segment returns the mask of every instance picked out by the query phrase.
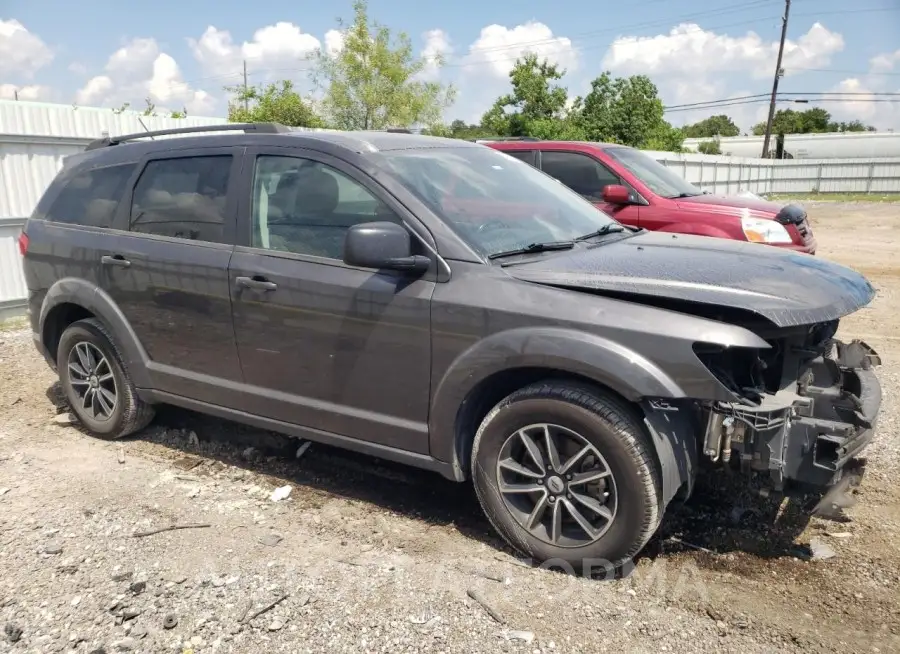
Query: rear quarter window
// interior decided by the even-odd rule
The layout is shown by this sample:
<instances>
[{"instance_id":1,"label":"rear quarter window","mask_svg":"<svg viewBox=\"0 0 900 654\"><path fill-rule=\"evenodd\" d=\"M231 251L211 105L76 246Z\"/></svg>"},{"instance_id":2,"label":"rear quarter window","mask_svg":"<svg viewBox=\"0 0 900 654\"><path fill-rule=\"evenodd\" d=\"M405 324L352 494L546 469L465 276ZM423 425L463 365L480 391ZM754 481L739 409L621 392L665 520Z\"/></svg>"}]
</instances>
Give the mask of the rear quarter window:
<instances>
[{"instance_id":1,"label":"rear quarter window","mask_svg":"<svg viewBox=\"0 0 900 654\"><path fill-rule=\"evenodd\" d=\"M117 207L136 164L123 164L92 169L76 174L68 180L46 213L45 219L52 222L93 227L108 228L112 226Z\"/></svg>"}]
</instances>

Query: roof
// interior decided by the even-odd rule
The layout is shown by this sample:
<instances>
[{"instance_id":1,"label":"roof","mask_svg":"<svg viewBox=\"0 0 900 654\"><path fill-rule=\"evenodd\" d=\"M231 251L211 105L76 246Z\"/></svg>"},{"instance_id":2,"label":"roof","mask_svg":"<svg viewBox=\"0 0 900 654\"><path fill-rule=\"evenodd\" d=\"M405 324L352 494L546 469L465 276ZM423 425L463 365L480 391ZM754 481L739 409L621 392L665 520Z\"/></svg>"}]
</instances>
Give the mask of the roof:
<instances>
[{"instance_id":1,"label":"roof","mask_svg":"<svg viewBox=\"0 0 900 654\"><path fill-rule=\"evenodd\" d=\"M288 136L329 142L361 153L451 147L478 147L477 144L465 140L423 135L393 132L377 131L317 132L297 132L289 134Z\"/></svg>"},{"instance_id":2,"label":"roof","mask_svg":"<svg viewBox=\"0 0 900 654\"><path fill-rule=\"evenodd\" d=\"M630 146L615 143L580 141L550 140L545 140L529 138L521 139L479 139L479 142L492 147L498 145L511 149L538 149L551 147L555 148L566 147L574 149L593 148L598 148L602 149L611 148L626 148Z\"/></svg>"}]
</instances>

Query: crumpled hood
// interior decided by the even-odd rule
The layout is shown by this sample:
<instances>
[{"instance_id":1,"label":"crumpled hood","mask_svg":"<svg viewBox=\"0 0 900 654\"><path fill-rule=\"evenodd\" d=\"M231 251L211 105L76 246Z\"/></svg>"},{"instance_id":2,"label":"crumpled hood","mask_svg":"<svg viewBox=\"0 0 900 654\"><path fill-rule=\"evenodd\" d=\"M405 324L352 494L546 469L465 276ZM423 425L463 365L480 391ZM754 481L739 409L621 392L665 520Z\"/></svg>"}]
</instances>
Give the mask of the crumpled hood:
<instances>
[{"instance_id":1,"label":"crumpled hood","mask_svg":"<svg viewBox=\"0 0 900 654\"><path fill-rule=\"evenodd\" d=\"M651 232L643 232L635 236L551 255L534 262L505 267L508 274L520 280L569 288L613 292L620 294L669 298L751 311L780 327L815 323L838 319L868 304L874 298L875 290L864 276L848 268L811 255L799 254L772 246L707 237Z\"/></svg>"}]
</instances>

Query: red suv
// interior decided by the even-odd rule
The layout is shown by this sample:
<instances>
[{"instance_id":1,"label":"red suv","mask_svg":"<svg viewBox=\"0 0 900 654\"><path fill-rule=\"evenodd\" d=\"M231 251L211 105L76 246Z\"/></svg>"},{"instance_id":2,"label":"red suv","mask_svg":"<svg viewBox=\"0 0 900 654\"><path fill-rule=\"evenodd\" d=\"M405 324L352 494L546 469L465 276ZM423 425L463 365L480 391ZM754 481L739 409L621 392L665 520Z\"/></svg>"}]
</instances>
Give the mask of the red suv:
<instances>
[{"instance_id":1,"label":"red suv","mask_svg":"<svg viewBox=\"0 0 900 654\"><path fill-rule=\"evenodd\" d=\"M540 169L580 194L621 223L649 230L708 236L763 243L815 255L816 243L804 209L796 205L783 205L752 198L710 195L693 185L642 151L622 145L584 142L545 141L524 138L479 141Z\"/></svg>"}]
</instances>

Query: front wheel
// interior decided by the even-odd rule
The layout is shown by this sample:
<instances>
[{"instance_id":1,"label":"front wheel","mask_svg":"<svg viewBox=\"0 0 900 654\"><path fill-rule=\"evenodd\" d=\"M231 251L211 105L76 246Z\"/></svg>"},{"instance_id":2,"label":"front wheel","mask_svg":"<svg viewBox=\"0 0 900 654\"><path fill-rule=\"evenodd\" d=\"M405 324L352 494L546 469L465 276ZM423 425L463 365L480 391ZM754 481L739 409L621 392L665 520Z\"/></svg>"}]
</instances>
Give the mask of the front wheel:
<instances>
[{"instance_id":1,"label":"front wheel","mask_svg":"<svg viewBox=\"0 0 900 654\"><path fill-rule=\"evenodd\" d=\"M632 559L646 544L661 522L661 476L647 436L636 413L624 402L593 387L556 382L534 384L511 394L488 413L477 432L473 446L472 475L478 499L495 529L517 550L542 562L559 561L577 571L592 567L618 567Z\"/></svg>"},{"instance_id":2,"label":"front wheel","mask_svg":"<svg viewBox=\"0 0 900 654\"><path fill-rule=\"evenodd\" d=\"M152 420L154 413L153 407L143 402L138 396L112 338L102 323L95 319L85 319L72 324L62 333L57 352L57 367L61 385L71 409L80 422L93 434L108 439L117 439L142 429Z\"/></svg>"}]
</instances>

